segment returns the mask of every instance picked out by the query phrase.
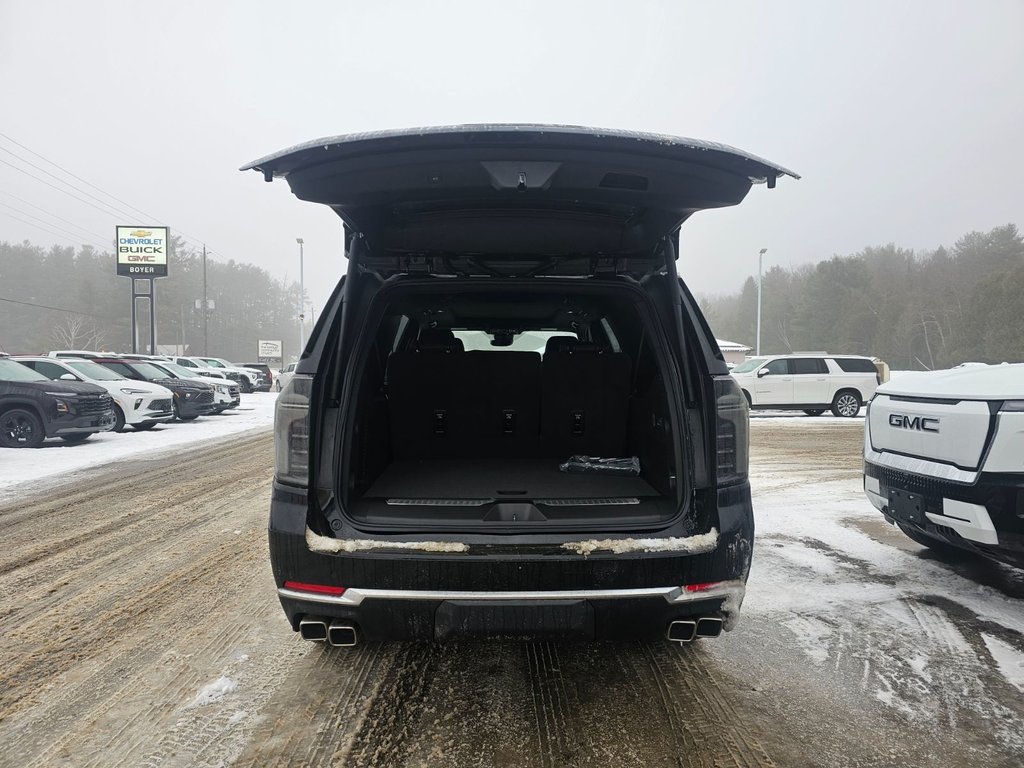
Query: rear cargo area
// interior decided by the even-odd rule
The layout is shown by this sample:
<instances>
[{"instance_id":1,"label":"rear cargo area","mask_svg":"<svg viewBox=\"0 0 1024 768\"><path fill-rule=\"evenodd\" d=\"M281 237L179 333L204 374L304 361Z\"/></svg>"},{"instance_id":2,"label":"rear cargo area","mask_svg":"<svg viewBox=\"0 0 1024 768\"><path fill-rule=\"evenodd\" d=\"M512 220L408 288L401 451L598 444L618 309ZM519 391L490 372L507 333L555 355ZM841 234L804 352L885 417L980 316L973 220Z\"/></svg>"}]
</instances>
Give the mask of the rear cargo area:
<instances>
[{"instance_id":1,"label":"rear cargo area","mask_svg":"<svg viewBox=\"0 0 1024 768\"><path fill-rule=\"evenodd\" d=\"M650 335L629 302L586 301L586 312L573 306L567 311L565 296L547 303L533 300L520 306L506 297L446 297L443 311L398 305L382 320L378 343L365 368L347 481L349 515L359 523L441 527L518 522L571 524L654 523L672 516L677 509L676 460L665 387ZM576 455L637 460L640 473L567 472L561 466ZM585 325L566 318L588 317Z\"/></svg>"},{"instance_id":2,"label":"rear cargo area","mask_svg":"<svg viewBox=\"0 0 1024 768\"><path fill-rule=\"evenodd\" d=\"M559 470L560 460L551 458L532 459L463 459L435 460L427 459L398 461L389 465L365 494L369 497L410 500L423 499L442 500L503 499L513 501L520 499L539 501L552 500L562 503L574 501L587 502L655 497L659 494L641 477L567 473Z\"/></svg>"}]
</instances>

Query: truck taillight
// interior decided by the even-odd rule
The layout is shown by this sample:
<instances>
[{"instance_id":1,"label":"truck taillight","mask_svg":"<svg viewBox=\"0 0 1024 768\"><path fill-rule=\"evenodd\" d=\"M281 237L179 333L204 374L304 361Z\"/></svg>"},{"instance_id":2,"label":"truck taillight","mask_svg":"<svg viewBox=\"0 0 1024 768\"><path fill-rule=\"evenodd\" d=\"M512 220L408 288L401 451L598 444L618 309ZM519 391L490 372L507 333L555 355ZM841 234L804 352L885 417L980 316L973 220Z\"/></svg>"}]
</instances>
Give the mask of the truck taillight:
<instances>
[{"instance_id":1,"label":"truck taillight","mask_svg":"<svg viewBox=\"0 0 1024 768\"><path fill-rule=\"evenodd\" d=\"M278 481L292 485L308 487L309 459L309 400L312 384L312 377L304 375L295 375L278 396L275 412L275 476Z\"/></svg>"},{"instance_id":2,"label":"truck taillight","mask_svg":"<svg viewBox=\"0 0 1024 768\"><path fill-rule=\"evenodd\" d=\"M733 484L746 480L748 473L749 449L749 412L745 396L734 378L715 378L715 391L717 416L716 427L717 485L721 486Z\"/></svg>"}]
</instances>

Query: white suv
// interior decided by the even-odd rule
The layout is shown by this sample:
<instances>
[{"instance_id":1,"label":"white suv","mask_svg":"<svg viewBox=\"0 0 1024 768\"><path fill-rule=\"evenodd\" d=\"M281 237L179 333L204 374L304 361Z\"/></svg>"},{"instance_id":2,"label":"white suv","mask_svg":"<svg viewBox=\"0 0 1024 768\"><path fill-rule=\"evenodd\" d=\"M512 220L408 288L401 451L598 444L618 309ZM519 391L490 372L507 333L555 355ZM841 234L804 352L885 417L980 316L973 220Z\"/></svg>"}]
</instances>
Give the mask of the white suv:
<instances>
[{"instance_id":1,"label":"white suv","mask_svg":"<svg viewBox=\"0 0 1024 768\"><path fill-rule=\"evenodd\" d=\"M198 357L172 356L169 361L186 368L192 369L200 376L208 377L213 375L224 376L238 384L242 393L250 393L256 389L260 381L260 371L236 367L220 359Z\"/></svg>"},{"instance_id":2,"label":"white suv","mask_svg":"<svg viewBox=\"0 0 1024 768\"><path fill-rule=\"evenodd\" d=\"M126 425L140 431L150 429L158 423L169 422L173 419L173 393L168 389L153 382L130 380L104 366L88 360L65 358L18 356L13 359L54 381L70 380L87 382L101 387L107 391L113 399L115 420L112 431L121 432Z\"/></svg>"},{"instance_id":3,"label":"white suv","mask_svg":"<svg viewBox=\"0 0 1024 768\"><path fill-rule=\"evenodd\" d=\"M818 416L828 409L837 417L856 417L864 403L871 399L879 382L879 371L872 359L860 356L822 354L818 353L753 357L736 366L731 372L741 387L752 409L770 409L803 410L807 415Z\"/></svg>"}]
</instances>

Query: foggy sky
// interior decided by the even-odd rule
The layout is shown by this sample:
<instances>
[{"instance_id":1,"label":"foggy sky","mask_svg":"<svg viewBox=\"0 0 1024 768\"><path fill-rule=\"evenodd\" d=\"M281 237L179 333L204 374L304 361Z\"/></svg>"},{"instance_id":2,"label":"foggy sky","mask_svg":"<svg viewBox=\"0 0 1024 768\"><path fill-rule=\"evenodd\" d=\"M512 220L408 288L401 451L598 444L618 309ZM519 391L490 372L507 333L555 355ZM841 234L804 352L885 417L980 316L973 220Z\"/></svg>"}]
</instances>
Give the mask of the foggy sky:
<instances>
[{"instance_id":1,"label":"foggy sky","mask_svg":"<svg viewBox=\"0 0 1024 768\"><path fill-rule=\"evenodd\" d=\"M298 237L304 238L306 291L320 307L343 270L340 221L329 209L294 199L283 180L266 185L257 173L236 171L245 162L306 140L364 130L458 123L497 122L561 123L653 131L724 142L797 170L804 180L783 179L773 191L757 185L739 207L697 214L683 229L680 271L695 292L733 292L756 267L758 249L767 247L766 264L798 265L892 241L909 248L934 248L966 232L1014 222L1024 227L1024 157L1020 149L1024 126L1024 2L1013 0L974 2L746 2L740 3L632 2L214 2L190 0L135 2L0 0L0 132L153 217L104 214L9 167L8 162L61 185L0 150L0 241L78 244L84 237L58 237L10 217L28 212L71 231L68 221L108 244L116 224L161 224L208 246L215 258L248 261L288 279L298 279ZM57 171L0 136L0 146L58 175Z\"/></svg>"}]
</instances>

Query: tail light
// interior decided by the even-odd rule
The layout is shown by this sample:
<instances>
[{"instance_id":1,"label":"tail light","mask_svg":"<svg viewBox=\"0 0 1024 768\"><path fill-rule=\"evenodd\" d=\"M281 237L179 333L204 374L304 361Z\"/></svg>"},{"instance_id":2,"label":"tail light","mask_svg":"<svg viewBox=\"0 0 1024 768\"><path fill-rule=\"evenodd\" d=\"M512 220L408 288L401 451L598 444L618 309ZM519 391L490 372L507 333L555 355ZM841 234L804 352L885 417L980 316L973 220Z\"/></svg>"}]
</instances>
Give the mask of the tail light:
<instances>
[{"instance_id":1,"label":"tail light","mask_svg":"<svg viewBox=\"0 0 1024 768\"><path fill-rule=\"evenodd\" d=\"M309 398L312 385L312 377L304 375L295 375L278 396L275 412L275 476L278 481L292 485L308 487L309 457Z\"/></svg>"},{"instance_id":2,"label":"tail light","mask_svg":"<svg viewBox=\"0 0 1024 768\"><path fill-rule=\"evenodd\" d=\"M717 410L716 430L717 482L719 486L734 484L746 480L748 473L749 451L749 414L746 399L736 381L730 377L715 378L716 412Z\"/></svg>"}]
</instances>

